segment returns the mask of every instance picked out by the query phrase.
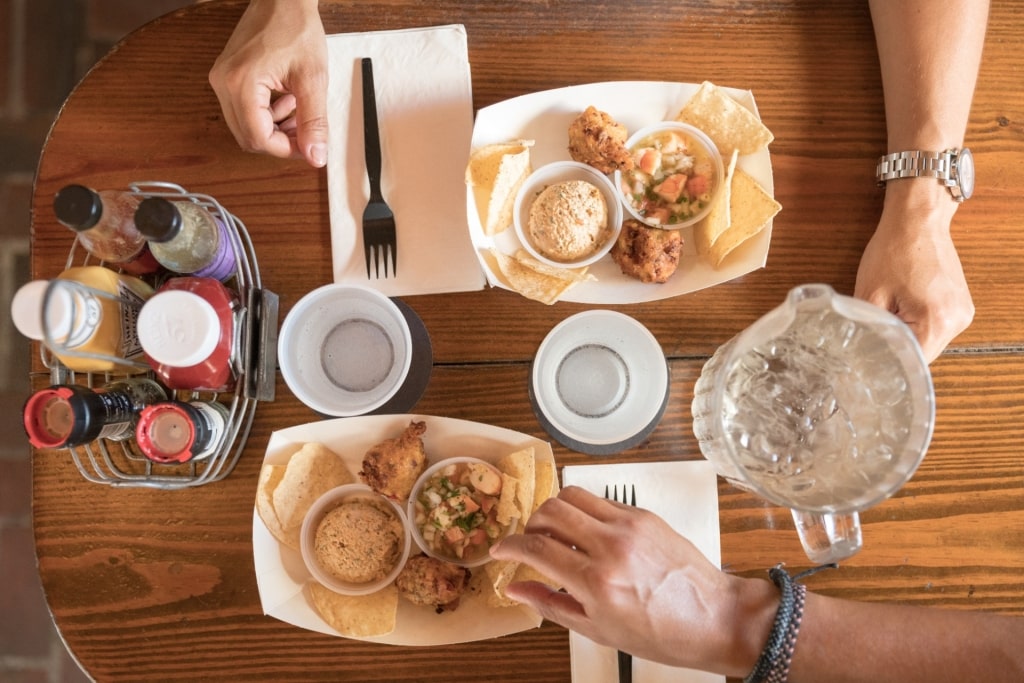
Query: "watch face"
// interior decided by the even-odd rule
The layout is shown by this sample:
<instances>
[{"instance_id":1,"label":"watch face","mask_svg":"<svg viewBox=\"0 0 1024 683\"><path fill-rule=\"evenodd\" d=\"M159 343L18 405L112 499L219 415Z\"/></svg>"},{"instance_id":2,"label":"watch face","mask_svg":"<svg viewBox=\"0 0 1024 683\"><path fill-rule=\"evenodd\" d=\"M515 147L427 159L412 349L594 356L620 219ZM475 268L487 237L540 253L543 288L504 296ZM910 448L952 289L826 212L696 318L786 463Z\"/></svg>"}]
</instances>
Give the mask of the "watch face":
<instances>
[{"instance_id":1,"label":"watch face","mask_svg":"<svg viewBox=\"0 0 1024 683\"><path fill-rule=\"evenodd\" d=\"M957 160L957 179L961 194L963 199L969 199L973 194L975 183L975 168L972 154L969 149L965 148L960 151Z\"/></svg>"}]
</instances>

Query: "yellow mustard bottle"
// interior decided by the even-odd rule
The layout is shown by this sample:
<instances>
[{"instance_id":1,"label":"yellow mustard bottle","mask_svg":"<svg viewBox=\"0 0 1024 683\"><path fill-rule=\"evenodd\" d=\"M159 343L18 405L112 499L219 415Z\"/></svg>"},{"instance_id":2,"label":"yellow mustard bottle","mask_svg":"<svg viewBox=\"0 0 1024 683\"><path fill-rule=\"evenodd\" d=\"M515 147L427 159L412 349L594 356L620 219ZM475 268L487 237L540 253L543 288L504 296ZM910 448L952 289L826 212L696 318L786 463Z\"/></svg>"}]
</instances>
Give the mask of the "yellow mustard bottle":
<instances>
[{"instance_id":1,"label":"yellow mustard bottle","mask_svg":"<svg viewBox=\"0 0 1024 683\"><path fill-rule=\"evenodd\" d=\"M66 269L54 279L32 281L20 288L12 301L11 310L14 323L22 334L45 344L58 360L71 370L82 372L142 372L148 369L138 337L136 321L143 303L154 294L153 288L141 279L100 266L80 266Z\"/></svg>"}]
</instances>

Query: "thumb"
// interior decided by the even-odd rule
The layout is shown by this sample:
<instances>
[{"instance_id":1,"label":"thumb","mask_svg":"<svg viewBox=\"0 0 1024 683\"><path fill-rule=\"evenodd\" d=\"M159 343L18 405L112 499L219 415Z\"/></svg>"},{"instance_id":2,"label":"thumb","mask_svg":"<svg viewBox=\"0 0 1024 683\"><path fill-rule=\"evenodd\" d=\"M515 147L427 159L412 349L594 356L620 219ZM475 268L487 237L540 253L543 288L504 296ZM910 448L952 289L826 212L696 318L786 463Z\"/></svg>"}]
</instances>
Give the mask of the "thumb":
<instances>
[{"instance_id":1,"label":"thumb","mask_svg":"<svg viewBox=\"0 0 1024 683\"><path fill-rule=\"evenodd\" d=\"M314 79L314 83L302 92L295 93L297 99L295 117L297 125L297 142L300 152L311 165L318 168L326 165L327 156L328 125L326 107L326 84Z\"/></svg>"}]
</instances>

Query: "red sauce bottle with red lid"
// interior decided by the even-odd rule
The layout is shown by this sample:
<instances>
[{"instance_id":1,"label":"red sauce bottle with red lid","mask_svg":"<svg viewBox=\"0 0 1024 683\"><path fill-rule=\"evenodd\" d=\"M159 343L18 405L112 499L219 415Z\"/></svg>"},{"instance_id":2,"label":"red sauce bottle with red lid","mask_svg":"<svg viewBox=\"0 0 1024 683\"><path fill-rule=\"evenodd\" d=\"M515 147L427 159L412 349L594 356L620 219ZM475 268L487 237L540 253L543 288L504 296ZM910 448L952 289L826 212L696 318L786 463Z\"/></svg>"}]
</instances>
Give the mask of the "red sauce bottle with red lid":
<instances>
[{"instance_id":1,"label":"red sauce bottle with red lid","mask_svg":"<svg viewBox=\"0 0 1024 683\"><path fill-rule=\"evenodd\" d=\"M235 337L238 321L234 318L239 308L237 295L213 277L179 277L170 279L143 306L138 319L138 337L147 360L160 381L171 389L210 391L218 392L232 390L237 382Z\"/></svg>"},{"instance_id":2,"label":"red sauce bottle with red lid","mask_svg":"<svg viewBox=\"0 0 1024 683\"><path fill-rule=\"evenodd\" d=\"M135 430L136 442L143 454L152 461L163 464L184 463L194 460L205 460L216 452L224 435L229 415L227 407L215 401L197 401L188 402L178 401L159 402L146 407L142 412Z\"/></svg>"}]
</instances>

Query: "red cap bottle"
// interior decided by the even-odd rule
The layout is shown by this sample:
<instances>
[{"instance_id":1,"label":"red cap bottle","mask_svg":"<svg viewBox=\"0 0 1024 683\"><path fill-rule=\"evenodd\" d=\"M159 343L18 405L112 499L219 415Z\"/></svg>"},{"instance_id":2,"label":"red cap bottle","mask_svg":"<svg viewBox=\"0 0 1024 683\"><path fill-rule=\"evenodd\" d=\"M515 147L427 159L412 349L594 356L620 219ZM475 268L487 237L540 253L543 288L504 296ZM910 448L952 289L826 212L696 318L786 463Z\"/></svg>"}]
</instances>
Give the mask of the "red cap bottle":
<instances>
[{"instance_id":1,"label":"red cap bottle","mask_svg":"<svg viewBox=\"0 0 1024 683\"><path fill-rule=\"evenodd\" d=\"M214 401L168 401L149 406L143 410L136 429L136 441L143 454L152 461L163 464L185 463L194 460L206 459L216 451L226 428L228 413L226 406Z\"/></svg>"},{"instance_id":2,"label":"red cap bottle","mask_svg":"<svg viewBox=\"0 0 1024 683\"><path fill-rule=\"evenodd\" d=\"M233 364L237 361L235 312L238 308L236 295L214 278L180 277L169 279L141 309L137 325L139 340L148 362L161 382L172 389L211 391L218 392L233 389L238 378Z\"/></svg>"},{"instance_id":3,"label":"red cap bottle","mask_svg":"<svg viewBox=\"0 0 1024 683\"><path fill-rule=\"evenodd\" d=\"M136 423L145 405L167 399L163 388L151 380L140 378L131 378L108 385L99 391L80 385L56 385L36 392L26 401L23 411L23 423L31 444L38 448L57 448L78 446L99 439L123 440L133 436Z\"/></svg>"}]
</instances>

